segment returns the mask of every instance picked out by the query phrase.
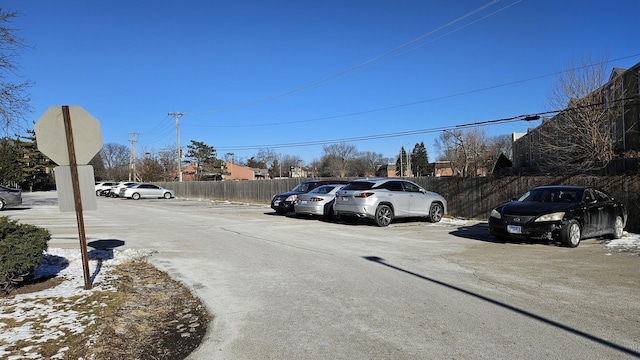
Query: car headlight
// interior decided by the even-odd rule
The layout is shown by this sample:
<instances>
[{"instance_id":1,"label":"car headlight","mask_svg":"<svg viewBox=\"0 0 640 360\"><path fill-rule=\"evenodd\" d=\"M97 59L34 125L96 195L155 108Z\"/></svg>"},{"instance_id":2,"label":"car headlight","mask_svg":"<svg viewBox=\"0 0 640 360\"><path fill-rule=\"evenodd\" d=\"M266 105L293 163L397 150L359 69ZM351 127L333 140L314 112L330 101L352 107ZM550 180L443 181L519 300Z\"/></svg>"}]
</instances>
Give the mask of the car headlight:
<instances>
[{"instance_id":1,"label":"car headlight","mask_svg":"<svg viewBox=\"0 0 640 360\"><path fill-rule=\"evenodd\" d=\"M495 209L493 209L490 214L490 217L492 217L497 219L501 219L501 215L500 212L499 212Z\"/></svg>"},{"instance_id":2,"label":"car headlight","mask_svg":"<svg viewBox=\"0 0 640 360\"><path fill-rule=\"evenodd\" d=\"M291 202L295 202L297 198L297 195L291 195L284 201Z\"/></svg>"},{"instance_id":3,"label":"car headlight","mask_svg":"<svg viewBox=\"0 0 640 360\"><path fill-rule=\"evenodd\" d=\"M534 222L541 222L558 221L562 220L565 214L565 212L555 212L557 213L552 213L543 215L537 218Z\"/></svg>"}]
</instances>

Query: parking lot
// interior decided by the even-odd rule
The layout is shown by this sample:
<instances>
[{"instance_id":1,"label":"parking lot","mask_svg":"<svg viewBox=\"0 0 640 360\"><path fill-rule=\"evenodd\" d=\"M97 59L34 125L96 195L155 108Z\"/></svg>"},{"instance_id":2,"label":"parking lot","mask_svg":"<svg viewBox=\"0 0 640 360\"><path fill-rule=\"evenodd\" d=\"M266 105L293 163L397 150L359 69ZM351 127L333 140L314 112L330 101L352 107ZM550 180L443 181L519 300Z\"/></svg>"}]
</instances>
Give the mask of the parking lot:
<instances>
[{"instance_id":1,"label":"parking lot","mask_svg":"<svg viewBox=\"0 0 640 360\"><path fill-rule=\"evenodd\" d=\"M636 254L611 252L601 239L587 239L574 249L539 243L500 243L488 234L486 223L446 218L438 224L403 219L383 229L365 221L352 224L276 215L270 207L178 199L130 200L99 197L97 210L85 212L85 224L88 241L108 239L124 241L123 248L152 249L158 252L148 260L191 288L205 303L215 317L205 343L192 355L193 359L219 358L306 359L328 358L359 359L473 358L477 359L550 358L640 358L640 257ZM47 193L25 193L23 207L5 211L3 215L49 229L53 236L49 247L78 248L75 213L59 213L55 192Z\"/></svg>"}]
</instances>

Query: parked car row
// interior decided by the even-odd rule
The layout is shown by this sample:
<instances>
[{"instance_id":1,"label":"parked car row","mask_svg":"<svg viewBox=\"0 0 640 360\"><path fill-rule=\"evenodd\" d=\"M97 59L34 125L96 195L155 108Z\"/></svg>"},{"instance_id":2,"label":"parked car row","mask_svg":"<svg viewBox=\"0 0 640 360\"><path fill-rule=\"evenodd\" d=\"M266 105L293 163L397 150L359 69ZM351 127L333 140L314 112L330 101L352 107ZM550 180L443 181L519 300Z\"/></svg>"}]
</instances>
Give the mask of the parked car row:
<instances>
[{"instance_id":1,"label":"parked car row","mask_svg":"<svg viewBox=\"0 0 640 360\"><path fill-rule=\"evenodd\" d=\"M615 200L612 196L599 189L581 186L541 186L528 191L519 198L514 198L494 208L488 218L489 232L499 240L546 240L558 242L567 247L577 247L582 239L603 236L620 239L627 222L627 209L623 203ZM399 178L368 178L348 182L337 180L314 180L301 183L289 192L274 195L271 201L271 207L280 215L294 211L298 216L318 216L330 220L341 218L346 222L355 222L358 218L371 219L377 226L386 227L396 219L406 217L426 218L429 222L439 222L447 212L447 201L439 194L431 192L408 180Z\"/></svg>"},{"instance_id":2,"label":"parked car row","mask_svg":"<svg viewBox=\"0 0 640 360\"><path fill-rule=\"evenodd\" d=\"M340 180L316 180L303 182L290 191L282 194L274 195L271 202L271 208L279 214L283 214L293 211L300 215L315 215L330 219L342 218L347 222L354 222L360 218L373 220L377 226L386 227L396 218L421 217L433 222L439 222L447 212L447 201L439 194L428 191L411 181L399 178L366 178L348 182Z\"/></svg>"},{"instance_id":3,"label":"parked car row","mask_svg":"<svg viewBox=\"0 0 640 360\"><path fill-rule=\"evenodd\" d=\"M96 196L116 197L129 198L136 200L143 198L163 198L167 199L174 198L175 194L173 190L163 188L157 185L147 183L129 182L104 182L96 184Z\"/></svg>"}]
</instances>

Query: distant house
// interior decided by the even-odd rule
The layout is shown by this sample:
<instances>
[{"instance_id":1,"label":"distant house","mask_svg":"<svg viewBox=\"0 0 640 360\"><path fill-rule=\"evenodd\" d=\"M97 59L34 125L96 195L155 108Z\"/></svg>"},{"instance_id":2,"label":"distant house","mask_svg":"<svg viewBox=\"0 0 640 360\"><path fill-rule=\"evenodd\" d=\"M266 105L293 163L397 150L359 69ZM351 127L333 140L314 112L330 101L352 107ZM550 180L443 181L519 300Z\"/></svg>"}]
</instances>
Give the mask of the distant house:
<instances>
[{"instance_id":1,"label":"distant house","mask_svg":"<svg viewBox=\"0 0 640 360\"><path fill-rule=\"evenodd\" d=\"M436 161L434 164L434 176L438 177L445 176L453 176L453 170L450 161Z\"/></svg>"},{"instance_id":2,"label":"distant house","mask_svg":"<svg viewBox=\"0 0 640 360\"><path fill-rule=\"evenodd\" d=\"M236 164L229 162L225 162L225 173L223 176L224 180L255 180L256 178L254 169L246 166Z\"/></svg>"},{"instance_id":3,"label":"distant house","mask_svg":"<svg viewBox=\"0 0 640 360\"><path fill-rule=\"evenodd\" d=\"M390 163L386 164L383 164L378 166L376 170L375 175L377 177L397 177L396 172L396 164L394 163Z\"/></svg>"},{"instance_id":4,"label":"distant house","mask_svg":"<svg viewBox=\"0 0 640 360\"><path fill-rule=\"evenodd\" d=\"M223 176L219 173L202 173L202 170L199 174L196 170L196 164L190 164L182 168L182 181L219 181L223 179Z\"/></svg>"}]
</instances>

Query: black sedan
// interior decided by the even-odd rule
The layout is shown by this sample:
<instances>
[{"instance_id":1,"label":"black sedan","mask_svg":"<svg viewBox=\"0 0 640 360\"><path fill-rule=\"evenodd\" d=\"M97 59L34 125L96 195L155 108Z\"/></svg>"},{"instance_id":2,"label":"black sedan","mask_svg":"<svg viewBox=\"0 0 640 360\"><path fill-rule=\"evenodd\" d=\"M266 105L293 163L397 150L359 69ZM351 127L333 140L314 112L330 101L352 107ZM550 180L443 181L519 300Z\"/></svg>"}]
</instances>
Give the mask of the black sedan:
<instances>
[{"instance_id":1,"label":"black sedan","mask_svg":"<svg viewBox=\"0 0 640 360\"><path fill-rule=\"evenodd\" d=\"M618 202L611 196L600 190L588 187L572 186L543 186L532 189L519 198L500 205L492 210L488 220L490 232L499 239L514 238L521 238L560 241L564 246L577 247L581 239L607 235L617 239L621 237L627 220L627 210L623 203Z\"/></svg>"}]
</instances>

